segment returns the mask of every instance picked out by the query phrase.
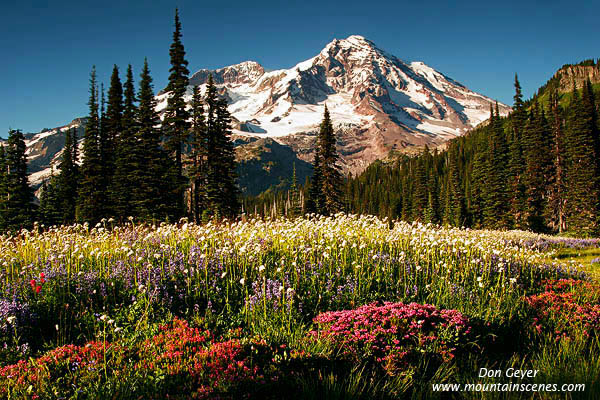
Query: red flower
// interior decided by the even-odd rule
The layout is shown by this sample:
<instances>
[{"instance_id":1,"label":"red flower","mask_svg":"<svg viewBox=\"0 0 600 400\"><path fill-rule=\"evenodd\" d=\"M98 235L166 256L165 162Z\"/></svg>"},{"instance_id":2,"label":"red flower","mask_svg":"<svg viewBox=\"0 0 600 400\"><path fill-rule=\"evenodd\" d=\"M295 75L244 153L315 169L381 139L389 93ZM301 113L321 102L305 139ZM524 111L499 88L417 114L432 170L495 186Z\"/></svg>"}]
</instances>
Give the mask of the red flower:
<instances>
[{"instance_id":1,"label":"red flower","mask_svg":"<svg viewBox=\"0 0 600 400\"><path fill-rule=\"evenodd\" d=\"M41 286L37 286L35 289L36 293L39 294L42 288Z\"/></svg>"},{"instance_id":2,"label":"red flower","mask_svg":"<svg viewBox=\"0 0 600 400\"><path fill-rule=\"evenodd\" d=\"M35 288L36 282L36 281L32 279L30 282L30 284L33 290Z\"/></svg>"},{"instance_id":3,"label":"red flower","mask_svg":"<svg viewBox=\"0 0 600 400\"><path fill-rule=\"evenodd\" d=\"M40 273L40 281L42 284L45 283L45 275L42 271L42 273Z\"/></svg>"}]
</instances>

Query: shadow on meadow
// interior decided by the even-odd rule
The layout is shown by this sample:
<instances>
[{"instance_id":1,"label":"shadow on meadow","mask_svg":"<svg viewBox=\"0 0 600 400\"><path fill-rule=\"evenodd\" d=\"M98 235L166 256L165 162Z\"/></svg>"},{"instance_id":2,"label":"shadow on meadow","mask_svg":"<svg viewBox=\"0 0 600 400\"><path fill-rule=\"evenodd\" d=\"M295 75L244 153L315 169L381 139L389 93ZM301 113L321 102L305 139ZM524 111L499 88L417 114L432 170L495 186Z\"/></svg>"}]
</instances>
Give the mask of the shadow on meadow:
<instances>
[{"instance_id":1,"label":"shadow on meadow","mask_svg":"<svg viewBox=\"0 0 600 400\"><path fill-rule=\"evenodd\" d=\"M282 221L197 225L130 226L90 230L77 225L5 239L0 255L0 384L0 398L221 398L378 399L595 398L600 397L599 288L583 272L548 262L544 252L553 248L583 251L598 241L541 237L525 232L473 231L403 223L390 224L371 217L343 216ZM585 393L556 393L433 392L433 384L502 383L498 379L478 378L479 369L539 369L539 374L527 383L586 383Z\"/></svg>"}]
</instances>

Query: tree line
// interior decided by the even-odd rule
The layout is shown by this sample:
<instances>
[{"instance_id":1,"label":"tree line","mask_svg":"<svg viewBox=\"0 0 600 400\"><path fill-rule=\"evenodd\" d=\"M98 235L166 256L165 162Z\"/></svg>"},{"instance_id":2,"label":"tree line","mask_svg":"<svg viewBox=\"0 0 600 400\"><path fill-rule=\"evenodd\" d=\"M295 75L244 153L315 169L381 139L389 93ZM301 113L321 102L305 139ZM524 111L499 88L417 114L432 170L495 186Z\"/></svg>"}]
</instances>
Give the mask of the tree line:
<instances>
[{"instance_id":1,"label":"tree line","mask_svg":"<svg viewBox=\"0 0 600 400\"><path fill-rule=\"evenodd\" d=\"M131 64L127 68L125 83L121 82L118 66L114 65L106 100L103 85L99 89L94 66L90 75L89 113L83 136L80 155L78 138L74 130L67 132L63 151L57 173L44 182L41 189L39 207L34 207L32 190L28 185L24 138L20 131L10 131L6 149L0 150L0 230L14 230L31 226L35 219L49 226L77 222L97 223L104 218L112 217L118 221L124 221L132 217L139 221L175 221L186 215L197 222L208 219L237 216L240 206L235 173L235 153L230 137L231 118L225 100L219 98L214 82L210 76L204 96L198 87L193 87L191 106L186 105L185 97L189 81L179 17L176 9L173 39L170 49L170 69L167 104L162 120L157 111L152 79L147 59L145 59L136 93Z\"/></svg>"},{"instance_id":2,"label":"tree line","mask_svg":"<svg viewBox=\"0 0 600 400\"><path fill-rule=\"evenodd\" d=\"M488 123L449 143L446 151L441 152L425 150L418 157L402 159L392 165L374 165L358 177L350 179L348 183L349 206L355 212L367 212L410 220L479 228L508 229L526 229L538 232L571 232L583 235L599 234L600 225L599 185L600 181L599 110L598 101L589 80L585 81L581 90L573 89L567 102L561 104L557 90L550 92L548 103L542 104L534 99L527 104L523 102L520 84L515 76L515 92L513 113L506 117L500 117L497 108L491 110ZM383 193L379 187L391 188L390 193Z\"/></svg>"},{"instance_id":3,"label":"tree line","mask_svg":"<svg viewBox=\"0 0 600 400\"><path fill-rule=\"evenodd\" d=\"M304 185L299 185L296 176L295 163L289 189L285 191L276 191L268 190L257 196L245 196L242 205L244 213L274 218L283 216L292 218L309 213L329 216L348 210L345 201L345 180L341 170L339 155L336 148L336 137L330 114L325 104L323 117L316 140L312 168L313 172L311 178L307 177Z\"/></svg>"},{"instance_id":4,"label":"tree line","mask_svg":"<svg viewBox=\"0 0 600 400\"><path fill-rule=\"evenodd\" d=\"M499 116L498 106L490 108L490 119L464 136L451 140L444 151L425 149L417 156L399 155L393 163L375 162L359 175L346 177L337 187L341 190L341 210L354 213L371 214L390 218L476 228L505 229L526 229L538 232L570 232L582 235L600 234L600 101L588 79L579 90L573 82L573 91L559 95L557 85L551 85L544 100L540 94L529 101L524 102L519 81L515 75L515 91L513 111L506 117ZM244 206L250 212L268 216L282 215L289 207L289 192L268 192L261 195L244 199ZM319 180L318 176L297 189L305 200L303 211L311 211L312 185Z\"/></svg>"}]
</instances>

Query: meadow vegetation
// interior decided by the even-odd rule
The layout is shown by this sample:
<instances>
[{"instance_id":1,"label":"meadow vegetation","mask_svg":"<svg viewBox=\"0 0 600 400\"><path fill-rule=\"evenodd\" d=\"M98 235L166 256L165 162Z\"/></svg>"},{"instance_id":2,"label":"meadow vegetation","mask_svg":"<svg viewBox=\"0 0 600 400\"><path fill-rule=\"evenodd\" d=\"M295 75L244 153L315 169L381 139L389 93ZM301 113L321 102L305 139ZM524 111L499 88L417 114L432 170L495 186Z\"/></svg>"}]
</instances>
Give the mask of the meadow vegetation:
<instances>
[{"instance_id":1,"label":"meadow vegetation","mask_svg":"<svg viewBox=\"0 0 600 400\"><path fill-rule=\"evenodd\" d=\"M339 214L335 216L269 220L256 219L198 225L189 223L151 225L133 223L117 226L107 219L93 227L84 224L27 230L0 239L0 398L327 398L448 398L449 393L432 393L432 384L492 382L586 383L586 391L578 393L493 393L467 392L451 395L458 398L597 398L600 393L600 304L600 286L576 265L559 258L564 251L588 252L599 247L599 241L539 235L521 231L495 231L473 230L391 221L374 217ZM479 368L503 369L511 368L540 370L535 377L522 380L478 378Z\"/></svg>"}]
</instances>

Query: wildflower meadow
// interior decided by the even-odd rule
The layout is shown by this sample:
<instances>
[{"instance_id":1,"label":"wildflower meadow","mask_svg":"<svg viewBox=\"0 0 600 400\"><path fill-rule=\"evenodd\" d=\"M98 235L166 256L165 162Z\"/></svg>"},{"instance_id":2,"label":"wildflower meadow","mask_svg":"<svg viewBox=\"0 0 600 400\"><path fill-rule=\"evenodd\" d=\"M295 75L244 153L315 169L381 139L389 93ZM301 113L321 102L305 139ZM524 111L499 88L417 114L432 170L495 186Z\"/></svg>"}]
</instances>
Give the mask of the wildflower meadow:
<instances>
[{"instance_id":1,"label":"wildflower meadow","mask_svg":"<svg viewBox=\"0 0 600 400\"><path fill-rule=\"evenodd\" d=\"M367 216L339 214L333 217L308 216L303 218L270 220L250 219L200 225L182 221L178 223L114 225L110 219L93 226L36 227L0 239L0 398L17 399L95 398L176 399L300 398L304 399L473 398L600 398L600 285L577 265L557 257L563 249L586 249L600 246L599 240L563 238L518 231L481 231L393 221ZM585 383L585 391L568 393L434 392L431 384L493 382L478 376L480 368L538 370L537 376L524 378L527 383Z\"/></svg>"}]
</instances>

